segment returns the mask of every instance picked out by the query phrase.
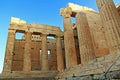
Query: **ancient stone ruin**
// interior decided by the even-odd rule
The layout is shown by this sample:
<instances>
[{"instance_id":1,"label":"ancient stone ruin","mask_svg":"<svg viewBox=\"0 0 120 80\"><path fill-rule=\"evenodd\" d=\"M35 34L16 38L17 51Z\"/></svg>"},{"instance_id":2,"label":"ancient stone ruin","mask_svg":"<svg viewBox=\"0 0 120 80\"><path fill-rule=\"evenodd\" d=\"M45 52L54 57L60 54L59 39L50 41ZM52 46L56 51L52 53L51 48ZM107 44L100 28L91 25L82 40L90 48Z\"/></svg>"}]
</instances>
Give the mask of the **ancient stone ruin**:
<instances>
[{"instance_id":1,"label":"ancient stone ruin","mask_svg":"<svg viewBox=\"0 0 120 80\"><path fill-rule=\"evenodd\" d=\"M82 6L76 5L78 4L69 3L66 8L61 8L60 10L60 14L63 18L64 26L64 32L60 30L60 28L56 26L52 26L41 24L28 24L24 21L19 19L20 18L11 18L10 26L8 30L8 36L5 55L4 66L3 71L0 77L0 79L7 78L38 78L42 80L43 80L43 78L47 80L55 80L53 79L60 80L101 80L105 78L114 79L120 80L120 4L116 7L113 2L112 0L96 0L98 6L99 12L99 13L94 11L93 9ZM16 39L15 37L17 33L22 33L23 35L21 39ZM73 23L72 24L71 17L75 18L77 22Z\"/></svg>"}]
</instances>

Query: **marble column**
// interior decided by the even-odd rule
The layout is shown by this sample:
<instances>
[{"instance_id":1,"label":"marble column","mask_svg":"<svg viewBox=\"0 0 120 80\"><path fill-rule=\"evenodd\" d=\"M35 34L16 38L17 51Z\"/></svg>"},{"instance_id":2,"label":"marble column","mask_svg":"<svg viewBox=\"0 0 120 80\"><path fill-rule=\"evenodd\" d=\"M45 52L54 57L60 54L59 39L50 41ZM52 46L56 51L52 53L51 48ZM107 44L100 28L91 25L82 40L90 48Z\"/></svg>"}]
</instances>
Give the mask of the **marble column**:
<instances>
[{"instance_id":1,"label":"marble column","mask_svg":"<svg viewBox=\"0 0 120 80\"><path fill-rule=\"evenodd\" d=\"M110 53L112 53L120 49L120 17L118 12L112 0L96 0L99 10L100 15L103 25L105 33L105 35L107 42L108 48L109 46Z\"/></svg>"},{"instance_id":2,"label":"marble column","mask_svg":"<svg viewBox=\"0 0 120 80\"><path fill-rule=\"evenodd\" d=\"M41 58L42 62L41 60L41 70L45 71L49 70L48 63L48 56L47 43L47 34L43 34L41 35L42 37L42 45Z\"/></svg>"},{"instance_id":3,"label":"marble column","mask_svg":"<svg viewBox=\"0 0 120 80\"><path fill-rule=\"evenodd\" d=\"M4 63L3 72L11 72L12 64L12 60L14 59L12 59L14 52L14 47L15 35L16 31L14 30L10 30L9 28L8 33L7 43L5 56Z\"/></svg>"},{"instance_id":4,"label":"marble column","mask_svg":"<svg viewBox=\"0 0 120 80\"><path fill-rule=\"evenodd\" d=\"M77 56L75 47L75 43L73 31L72 27L73 25L71 21L71 15L72 13L71 8L67 7L68 8L61 9L61 16L63 16L64 24L64 37L65 51L66 65L67 68L69 68L75 65L77 65Z\"/></svg>"},{"instance_id":5,"label":"marble column","mask_svg":"<svg viewBox=\"0 0 120 80\"><path fill-rule=\"evenodd\" d=\"M31 43L32 33L28 31L28 32L25 33L26 37L25 38L25 44L24 57L23 70L24 71L28 71L26 72L31 71Z\"/></svg>"},{"instance_id":6,"label":"marble column","mask_svg":"<svg viewBox=\"0 0 120 80\"><path fill-rule=\"evenodd\" d=\"M78 35L79 42L79 46L81 59L81 63L83 64L89 62L89 61L94 59L95 58L95 54L94 47L92 41L92 39L89 27L87 19L86 14L82 12L78 13L77 12L76 19L76 23Z\"/></svg>"},{"instance_id":7,"label":"marble column","mask_svg":"<svg viewBox=\"0 0 120 80\"><path fill-rule=\"evenodd\" d=\"M56 37L57 41L56 43L57 45L57 70L60 71L64 69L64 65L63 56L62 48L61 37L59 36Z\"/></svg>"}]
</instances>

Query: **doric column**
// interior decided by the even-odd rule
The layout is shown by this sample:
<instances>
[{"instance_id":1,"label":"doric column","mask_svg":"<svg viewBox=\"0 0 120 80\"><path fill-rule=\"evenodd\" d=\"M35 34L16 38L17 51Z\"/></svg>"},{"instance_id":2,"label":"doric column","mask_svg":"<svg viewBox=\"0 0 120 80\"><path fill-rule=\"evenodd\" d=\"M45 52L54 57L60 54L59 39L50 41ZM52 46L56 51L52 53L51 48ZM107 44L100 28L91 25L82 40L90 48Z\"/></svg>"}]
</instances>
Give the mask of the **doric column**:
<instances>
[{"instance_id":1,"label":"doric column","mask_svg":"<svg viewBox=\"0 0 120 80\"><path fill-rule=\"evenodd\" d=\"M41 61L42 65L41 63L41 68L44 72L45 71L49 70L48 63L48 56L47 43L47 35L45 34L40 35L42 36L42 48L41 57L42 63Z\"/></svg>"},{"instance_id":2,"label":"doric column","mask_svg":"<svg viewBox=\"0 0 120 80\"><path fill-rule=\"evenodd\" d=\"M78 35L79 42L79 46L81 59L81 63L83 64L89 61L94 59L95 57L94 49L92 41L92 39L89 27L87 19L86 14L82 12L81 12L77 14L76 17L77 18L76 23Z\"/></svg>"},{"instance_id":3,"label":"doric column","mask_svg":"<svg viewBox=\"0 0 120 80\"><path fill-rule=\"evenodd\" d=\"M71 20L71 15L72 13L71 8L68 7L64 9L61 9L61 16L63 16L64 24L64 37L65 51L66 63L66 67L69 68L72 66L77 65L77 58L75 46L74 36L73 32L72 27L73 26Z\"/></svg>"},{"instance_id":4,"label":"doric column","mask_svg":"<svg viewBox=\"0 0 120 80\"><path fill-rule=\"evenodd\" d=\"M8 36L7 40L6 51L5 55L4 64L3 72L10 72L11 71L12 63L12 58L14 51L14 47L15 35L16 31L14 30L10 30L9 28L8 32Z\"/></svg>"},{"instance_id":5,"label":"doric column","mask_svg":"<svg viewBox=\"0 0 120 80\"><path fill-rule=\"evenodd\" d=\"M56 43L57 45L57 67L58 71L60 71L64 69L63 54L62 49L61 37L59 36L56 37L57 41Z\"/></svg>"},{"instance_id":6,"label":"doric column","mask_svg":"<svg viewBox=\"0 0 120 80\"><path fill-rule=\"evenodd\" d=\"M98 5L100 15L103 25L105 33L105 35L109 49L111 53L112 53L120 48L120 17L118 12L112 0L96 0Z\"/></svg>"},{"instance_id":7,"label":"doric column","mask_svg":"<svg viewBox=\"0 0 120 80\"><path fill-rule=\"evenodd\" d=\"M25 41L25 47L24 54L24 58L23 71L31 71L31 41L32 33L28 31L28 32L25 33L26 36Z\"/></svg>"}]
</instances>

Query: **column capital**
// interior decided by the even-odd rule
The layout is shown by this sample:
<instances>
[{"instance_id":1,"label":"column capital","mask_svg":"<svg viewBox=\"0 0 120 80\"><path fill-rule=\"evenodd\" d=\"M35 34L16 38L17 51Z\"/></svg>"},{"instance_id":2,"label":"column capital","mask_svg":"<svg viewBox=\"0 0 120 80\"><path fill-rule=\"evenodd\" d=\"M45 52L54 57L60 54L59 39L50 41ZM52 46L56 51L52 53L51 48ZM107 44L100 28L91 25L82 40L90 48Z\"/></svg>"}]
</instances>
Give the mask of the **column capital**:
<instances>
[{"instance_id":1,"label":"column capital","mask_svg":"<svg viewBox=\"0 0 120 80\"><path fill-rule=\"evenodd\" d=\"M69 7L65 8L61 8L60 11L60 15L64 17L64 18L68 18L71 17L72 13L72 9Z\"/></svg>"}]
</instances>

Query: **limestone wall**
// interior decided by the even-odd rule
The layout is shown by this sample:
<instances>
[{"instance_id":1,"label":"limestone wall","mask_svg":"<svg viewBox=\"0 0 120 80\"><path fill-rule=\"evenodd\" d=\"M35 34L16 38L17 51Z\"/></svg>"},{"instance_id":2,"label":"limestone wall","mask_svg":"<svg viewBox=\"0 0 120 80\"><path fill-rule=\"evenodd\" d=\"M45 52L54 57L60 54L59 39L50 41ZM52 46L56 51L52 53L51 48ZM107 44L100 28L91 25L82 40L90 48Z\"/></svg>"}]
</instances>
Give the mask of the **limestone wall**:
<instances>
[{"instance_id":1,"label":"limestone wall","mask_svg":"<svg viewBox=\"0 0 120 80\"><path fill-rule=\"evenodd\" d=\"M116 11L116 8L112 0L97 0L98 7L99 9L99 13L95 12L94 10L90 8L84 7L70 3L67 6L67 8L62 8L60 12L62 17L63 17L64 27L64 32L61 31L58 27L40 24L26 24L26 22L17 18L12 18L11 21L9 29L8 36L6 51L4 66L3 72L3 76L7 75L7 77L22 77L20 76L29 77L39 77L37 76L44 77L55 76L57 79L62 80L71 80L75 78L81 80L88 80L99 79L100 75L108 71L108 73L105 77L111 78L115 77L119 78L120 70L120 45L119 47L120 39L120 33L119 29L120 23L119 24L120 17L119 15L120 11L120 7L118 6ZM21 40L16 39L15 36L17 32L23 33L24 34ZM71 22L71 17L75 17L76 18L76 22L75 24ZM48 38L52 36L53 38Z\"/></svg>"},{"instance_id":2,"label":"limestone wall","mask_svg":"<svg viewBox=\"0 0 120 80\"><path fill-rule=\"evenodd\" d=\"M94 46L95 52L96 57L100 57L105 55L109 53L109 52L106 42L105 38L104 31L102 24L102 21L99 14L100 13L94 12L85 11L87 18L90 30L93 42Z\"/></svg>"},{"instance_id":3,"label":"limestone wall","mask_svg":"<svg viewBox=\"0 0 120 80\"><path fill-rule=\"evenodd\" d=\"M96 12L92 9L85 6L81 6L71 3L70 3L66 6L69 7L72 9L72 15L71 16L76 18L75 15L80 12L84 12L86 14L88 23L89 25L90 31L92 38L94 46L95 52L96 57L98 57L106 55L110 52L109 51L106 43L104 31L102 24L102 19L101 21L100 14L97 12ZM77 27L76 25L75 27Z\"/></svg>"},{"instance_id":4,"label":"limestone wall","mask_svg":"<svg viewBox=\"0 0 120 80\"><path fill-rule=\"evenodd\" d=\"M13 59L11 60L13 60L12 63L12 71L22 71L23 69L23 60L24 56L23 58L24 54L24 51L25 41L21 41L15 40L14 49Z\"/></svg>"},{"instance_id":5,"label":"limestone wall","mask_svg":"<svg viewBox=\"0 0 120 80\"><path fill-rule=\"evenodd\" d=\"M18 39L15 40L14 49L13 60L12 67L12 71L22 71L23 69L23 60L24 56L23 58L24 54L25 43L24 39L22 40L16 40ZM33 40L31 43L32 47L31 45L31 52L30 50L31 56L31 63L32 71L36 70L40 71L41 69L41 57L40 59L41 55L41 51L42 45L41 47L41 42L40 38L39 40L34 39L37 38L35 37L36 38L32 37L35 38L31 40ZM56 40L54 39L47 39L47 45L48 49L50 52L48 55L49 66L49 70L57 70L57 66L56 51Z\"/></svg>"}]
</instances>

